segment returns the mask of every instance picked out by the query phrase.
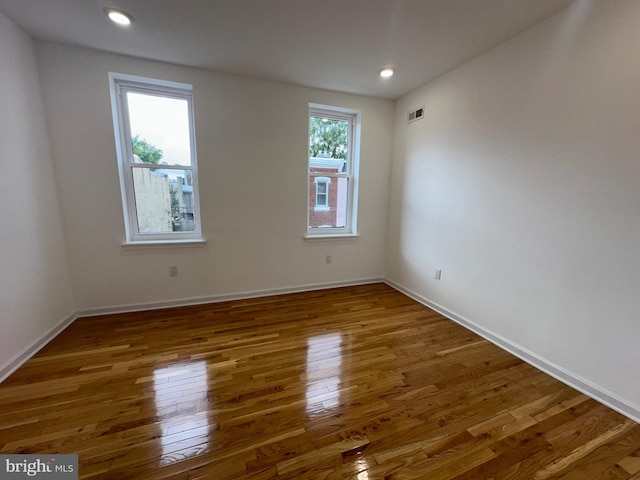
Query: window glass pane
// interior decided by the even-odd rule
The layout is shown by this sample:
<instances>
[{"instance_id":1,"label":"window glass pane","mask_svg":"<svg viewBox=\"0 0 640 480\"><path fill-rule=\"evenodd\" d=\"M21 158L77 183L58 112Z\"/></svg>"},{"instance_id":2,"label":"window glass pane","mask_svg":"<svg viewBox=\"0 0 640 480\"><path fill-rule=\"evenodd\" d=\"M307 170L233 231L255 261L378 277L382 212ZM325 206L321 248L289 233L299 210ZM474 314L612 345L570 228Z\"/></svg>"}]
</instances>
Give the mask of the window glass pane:
<instances>
[{"instance_id":1,"label":"window glass pane","mask_svg":"<svg viewBox=\"0 0 640 480\"><path fill-rule=\"evenodd\" d=\"M312 193L310 197L309 212L309 228L345 228L347 225L347 217L349 178L333 178L331 184L317 181L318 176L309 175L309 188ZM324 191L321 191L321 185L325 187Z\"/></svg>"},{"instance_id":2,"label":"window glass pane","mask_svg":"<svg viewBox=\"0 0 640 480\"><path fill-rule=\"evenodd\" d=\"M333 160L339 168L339 172L346 171L346 164L349 141L348 143L349 122L345 120L338 120L316 116L310 116L310 133L309 146L310 166L311 168L313 163L322 164L320 159ZM328 163L332 169L331 162ZM314 163L313 159L318 159Z\"/></svg>"},{"instance_id":3,"label":"window glass pane","mask_svg":"<svg viewBox=\"0 0 640 480\"><path fill-rule=\"evenodd\" d=\"M139 233L146 233L190 232L195 230L195 211L194 206L192 172L188 170L180 170L138 167L131 167L133 179L136 211Z\"/></svg>"},{"instance_id":4,"label":"window glass pane","mask_svg":"<svg viewBox=\"0 0 640 480\"><path fill-rule=\"evenodd\" d=\"M191 166L191 152L189 128L189 106L187 100L132 92L127 92L127 97L132 143L134 156L134 163L148 163Z\"/></svg>"}]
</instances>

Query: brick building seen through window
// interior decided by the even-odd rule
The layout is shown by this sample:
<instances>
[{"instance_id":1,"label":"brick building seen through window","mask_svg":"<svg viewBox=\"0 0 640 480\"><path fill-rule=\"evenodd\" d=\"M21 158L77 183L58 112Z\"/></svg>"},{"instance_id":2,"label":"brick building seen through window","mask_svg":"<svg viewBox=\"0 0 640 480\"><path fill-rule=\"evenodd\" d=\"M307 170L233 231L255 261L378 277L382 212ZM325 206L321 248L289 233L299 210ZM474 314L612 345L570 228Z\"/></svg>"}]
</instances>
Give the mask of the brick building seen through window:
<instances>
[{"instance_id":1,"label":"brick building seen through window","mask_svg":"<svg viewBox=\"0 0 640 480\"><path fill-rule=\"evenodd\" d=\"M346 218L348 195L348 178L326 176L338 174L345 168L345 161L322 158L310 158L309 192L309 228L346 228Z\"/></svg>"}]
</instances>

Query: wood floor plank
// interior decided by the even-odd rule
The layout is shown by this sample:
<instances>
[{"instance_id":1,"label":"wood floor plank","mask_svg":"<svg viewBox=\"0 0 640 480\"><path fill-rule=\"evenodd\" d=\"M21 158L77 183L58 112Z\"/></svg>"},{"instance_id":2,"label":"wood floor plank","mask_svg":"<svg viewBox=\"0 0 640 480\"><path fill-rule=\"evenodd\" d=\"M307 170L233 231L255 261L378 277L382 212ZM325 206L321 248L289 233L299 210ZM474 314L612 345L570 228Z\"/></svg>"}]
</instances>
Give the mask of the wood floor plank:
<instances>
[{"instance_id":1,"label":"wood floor plank","mask_svg":"<svg viewBox=\"0 0 640 480\"><path fill-rule=\"evenodd\" d=\"M80 478L90 480L233 480L332 479L581 480L640 479L640 426L582 394L562 384L469 331L382 283L193 306L78 319L0 386L0 453L78 453Z\"/></svg>"}]
</instances>

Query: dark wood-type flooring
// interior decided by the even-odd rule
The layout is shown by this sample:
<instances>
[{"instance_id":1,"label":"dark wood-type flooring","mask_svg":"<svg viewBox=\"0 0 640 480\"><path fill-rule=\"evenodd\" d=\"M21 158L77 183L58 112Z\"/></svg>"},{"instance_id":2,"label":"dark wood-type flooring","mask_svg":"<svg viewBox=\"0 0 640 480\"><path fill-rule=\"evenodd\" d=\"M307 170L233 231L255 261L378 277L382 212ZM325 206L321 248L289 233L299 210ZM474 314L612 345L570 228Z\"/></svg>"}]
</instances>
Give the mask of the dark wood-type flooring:
<instances>
[{"instance_id":1,"label":"dark wood-type flooring","mask_svg":"<svg viewBox=\"0 0 640 480\"><path fill-rule=\"evenodd\" d=\"M189 307L79 319L0 386L0 453L79 453L80 478L125 480L248 479L476 479L577 480L640 479L640 425L549 377L465 329L385 285L378 284Z\"/></svg>"}]
</instances>

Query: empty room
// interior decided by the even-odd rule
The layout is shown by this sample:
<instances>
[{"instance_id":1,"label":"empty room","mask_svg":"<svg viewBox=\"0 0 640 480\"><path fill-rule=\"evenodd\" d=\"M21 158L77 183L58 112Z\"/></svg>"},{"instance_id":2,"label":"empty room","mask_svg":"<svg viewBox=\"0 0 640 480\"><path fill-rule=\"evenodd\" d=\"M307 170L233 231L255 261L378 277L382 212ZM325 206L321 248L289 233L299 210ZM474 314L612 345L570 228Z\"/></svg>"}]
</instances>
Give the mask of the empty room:
<instances>
[{"instance_id":1,"label":"empty room","mask_svg":"<svg viewBox=\"0 0 640 480\"><path fill-rule=\"evenodd\" d=\"M0 479L39 478L110 480L284 479L573 480L640 479L640 187L640 0L0 0L0 135L4 213L0 237Z\"/></svg>"}]
</instances>

